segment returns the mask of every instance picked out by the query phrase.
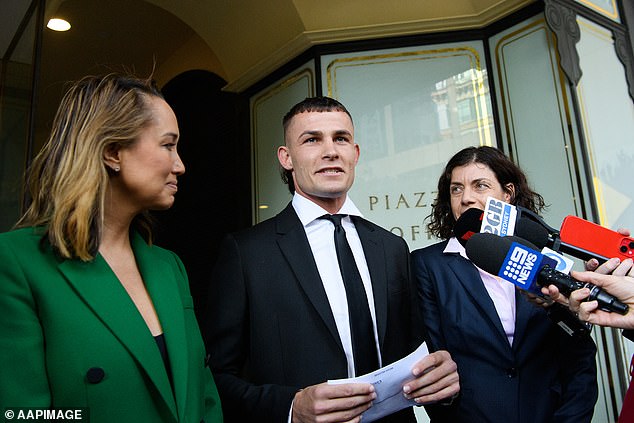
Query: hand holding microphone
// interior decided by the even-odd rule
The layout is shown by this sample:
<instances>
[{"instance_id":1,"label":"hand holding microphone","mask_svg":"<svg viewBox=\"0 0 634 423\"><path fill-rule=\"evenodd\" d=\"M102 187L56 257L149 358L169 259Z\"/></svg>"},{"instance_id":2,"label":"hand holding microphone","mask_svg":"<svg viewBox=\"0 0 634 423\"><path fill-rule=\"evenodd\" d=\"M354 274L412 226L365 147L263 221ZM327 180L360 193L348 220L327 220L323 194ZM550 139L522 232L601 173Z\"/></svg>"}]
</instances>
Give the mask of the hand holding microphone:
<instances>
[{"instance_id":1,"label":"hand holding microphone","mask_svg":"<svg viewBox=\"0 0 634 423\"><path fill-rule=\"evenodd\" d=\"M590 291L586 288L572 292L569 299L570 303L569 305L570 309L576 312L579 319L596 325L627 329L634 329L634 313L619 314L606 312L600 308L597 300L588 300ZM604 291L618 298L627 306L634 307L634 269L632 266L632 260L628 259L622 262L619 271L629 267L628 275L613 274L609 275L589 271L581 272L573 272L574 277L581 282L590 284L600 287Z\"/></svg>"},{"instance_id":2,"label":"hand holding microphone","mask_svg":"<svg viewBox=\"0 0 634 423\"><path fill-rule=\"evenodd\" d=\"M619 275L624 275L628 273L628 271L634 272L634 269L630 270L631 266L631 258L628 262L626 258L622 263L621 258L616 257L612 257L601 263L597 259L593 258L585 262L585 270L589 271L593 271L597 273L606 275L610 274ZM542 288L542 294L547 295L555 301L567 307L570 307L573 312L578 313L578 305L571 305L568 297L561 295L557 287L552 285ZM624 237L629 237L631 232L627 229L621 228L615 232Z\"/></svg>"}]
</instances>

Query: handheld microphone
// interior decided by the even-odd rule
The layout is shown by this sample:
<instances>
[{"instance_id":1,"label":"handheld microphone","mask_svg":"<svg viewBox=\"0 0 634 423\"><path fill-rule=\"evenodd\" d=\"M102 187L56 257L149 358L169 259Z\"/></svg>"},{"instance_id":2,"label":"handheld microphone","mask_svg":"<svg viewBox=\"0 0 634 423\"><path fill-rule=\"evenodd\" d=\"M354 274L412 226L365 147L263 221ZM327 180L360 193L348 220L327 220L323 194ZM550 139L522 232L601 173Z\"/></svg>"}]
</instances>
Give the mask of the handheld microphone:
<instances>
[{"instance_id":1,"label":"handheld microphone","mask_svg":"<svg viewBox=\"0 0 634 423\"><path fill-rule=\"evenodd\" d=\"M476 233L480 232L484 213L483 210L475 208L469 208L461 214L454 225L453 234L462 245L464 247L471 236Z\"/></svg>"},{"instance_id":2,"label":"handheld microphone","mask_svg":"<svg viewBox=\"0 0 634 423\"><path fill-rule=\"evenodd\" d=\"M487 232L502 236L515 235L529 241L540 249L548 248L555 252L569 255L585 261L595 257L601 264L611 257L634 258L634 239L622 236L616 232L573 216L566 216L560 230L551 227L538 215L532 211L520 206L514 206L499 200L489 197L484 212L481 232Z\"/></svg>"},{"instance_id":3,"label":"handheld microphone","mask_svg":"<svg viewBox=\"0 0 634 423\"><path fill-rule=\"evenodd\" d=\"M454 235L463 247L471 236L475 233L484 232L497 234L502 236L511 235L516 235L541 249L541 253L555 259L558 263L555 268L564 273L569 273L575 263L556 251L546 247L552 245L547 227L553 231L555 231L543 222L539 223L535 219L541 219L533 213L530 217L525 217L530 211L521 207L514 206L489 197L485 211L475 208L467 209L456 221L453 231ZM508 211L500 214L504 209ZM500 224L506 220L507 224Z\"/></svg>"},{"instance_id":4,"label":"handheld microphone","mask_svg":"<svg viewBox=\"0 0 634 423\"><path fill-rule=\"evenodd\" d=\"M590 288L590 294L586 301L597 300L600 309L609 312L614 312L624 315L628 312L628 306L620 301L597 286L590 283L584 283L556 270L556 261L536 251L535 246L518 237L512 236L501 237L490 233L478 233L471 236L465 247L467 256L477 266L483 270L510 282L524 290L541 295L540 287L551 285L555 285L563 295L568 296L575 290L585 288Z\"/></svg>"},{"instance_id":5,"label":"handheld microphone","mask_svg":"<svg viewBox=\"0 0 634 423\"><path fill-rule=\"evenodd\" d=\"M464 246L471 236L476 233L482 232L493 233L503 235L515 235L528 241L539 248L543 248L549 245L549 233L544 227L530 218L527 218L518 213L512 225L513 229L512 233L507 233L491 232L491 225L485 226L484 230L481 228L485 219L485 211L477 208L470 208L461 214L454 225L453 232L458 241ZM516 206L507 205L511 207Z\"/></svg>"},{"instance_id":6,"label":"handheld microphone","mask_svg":"<svg viewBox=\"0 0 634 423\"><path fill-rule=\"evenodd\" d=\"M525 224L516 230L515 235L519 236L526 239L537 241L533 243L540 248L546 247L551 248L557 252L564 253L582 260L596 259L601 263L607 261L610 257L617 256L619 252L616 248L610 253L601 249L594 248L590 245L598 243L604 238L605 233L597 233L594 231L587 230L588 225L598 226L582 219L576 218L579 221L586 223L583 228L579 227L574 228L570 225L566 226L566 222L570 220L572 216L569 216L564 219L561 230L554 229L545 223L543 219L531 211L522 207L518 206L518 214ZM611 232L618 237L625 238L616 232L605 229L605 232Z\"/></svg>"}]
</instances>

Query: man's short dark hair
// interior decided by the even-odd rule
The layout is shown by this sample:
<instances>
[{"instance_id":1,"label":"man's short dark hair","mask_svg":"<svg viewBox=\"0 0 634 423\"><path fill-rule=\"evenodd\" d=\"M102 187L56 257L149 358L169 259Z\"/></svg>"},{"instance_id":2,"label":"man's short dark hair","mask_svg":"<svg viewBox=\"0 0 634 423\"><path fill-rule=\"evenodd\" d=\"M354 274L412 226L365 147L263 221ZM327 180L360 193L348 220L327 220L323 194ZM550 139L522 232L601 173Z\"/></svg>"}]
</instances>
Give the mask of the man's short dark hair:
<instances>
[{"instance_id":1,"label":"man's short dark hair","mask_svg":"<svg viewBox=\"0 0 634 423\"><path fill-rule=\"evenodd\" d=\"M333 98L324 96L320 96L316 97L309 97L294 105L283 118L282 122L285 133L292 118L298 114L308 112L343 112L347 114L352 122L352 116L343 104Z\"/></svg>"}]
</instances>

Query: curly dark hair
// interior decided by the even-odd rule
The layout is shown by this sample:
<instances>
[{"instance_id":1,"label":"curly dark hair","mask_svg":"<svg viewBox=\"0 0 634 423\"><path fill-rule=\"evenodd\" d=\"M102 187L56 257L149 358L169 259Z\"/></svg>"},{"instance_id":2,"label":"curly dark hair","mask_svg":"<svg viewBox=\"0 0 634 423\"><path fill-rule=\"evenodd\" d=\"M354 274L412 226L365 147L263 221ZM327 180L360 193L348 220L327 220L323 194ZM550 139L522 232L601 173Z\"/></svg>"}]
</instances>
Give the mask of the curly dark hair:
<instances>
[{"instance_id":1,"label":"curly dark hair","mask_svg":"<svg viewBox=\"0 0 634 423\"><path fill-rule=\"evenodd\" d=\"M513 205L523 207L537 214L546 207L543 197L529 187L527 179L523 171L514 163L499 149L487 146L468 147L455 154L448 162L438 181L438 193L436 199L432 205L432 211L428 217L430 221L427 227L429 233L441 239L451 238L454 225L456 221L451 210L450 193L451 174L454 168L463 166L473 163L481 163L490 168L505 191L513 195L511 201ZM504 187L511 183L514 188L513 192Z\"/></svg>"}]
</instances>

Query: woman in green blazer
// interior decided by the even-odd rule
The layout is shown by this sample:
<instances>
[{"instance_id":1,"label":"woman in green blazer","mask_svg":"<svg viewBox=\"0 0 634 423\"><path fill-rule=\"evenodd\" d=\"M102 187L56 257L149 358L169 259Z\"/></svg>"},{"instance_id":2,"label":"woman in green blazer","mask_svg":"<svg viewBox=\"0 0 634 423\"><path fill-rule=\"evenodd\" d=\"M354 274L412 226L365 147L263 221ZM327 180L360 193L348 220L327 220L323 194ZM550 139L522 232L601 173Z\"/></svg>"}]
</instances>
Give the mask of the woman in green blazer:
<instances>
[{"instance_id":1,"label":"woman in green blazer","mask_svg":"<svg viewBox=\"0 0 634 423\"><path fill-rule=\"evenodd\" d=\"M89 413L90 422L222 422L222 414L216 388L205 359L204 348L194 312L185 269L176 254L152 245L147 210L170 208L177 190L177 178L186 170L176 150L179 134L175 115L152 83L118 75L87 77L72 86L63 99L55 119L51 136L32 164L28 181L33 202L14 230L0 236L0 409L36 408L81 408Z\"/></svg>"}]
</instances>

